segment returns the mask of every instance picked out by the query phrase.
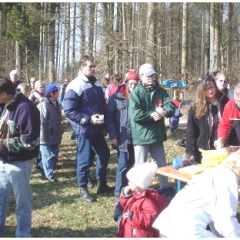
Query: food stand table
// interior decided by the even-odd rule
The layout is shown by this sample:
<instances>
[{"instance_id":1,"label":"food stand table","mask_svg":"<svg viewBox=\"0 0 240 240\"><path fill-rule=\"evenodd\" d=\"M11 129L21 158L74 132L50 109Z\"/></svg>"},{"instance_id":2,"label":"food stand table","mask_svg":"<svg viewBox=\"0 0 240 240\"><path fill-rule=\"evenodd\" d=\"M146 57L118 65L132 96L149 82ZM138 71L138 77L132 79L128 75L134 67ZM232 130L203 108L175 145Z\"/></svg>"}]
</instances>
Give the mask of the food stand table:
<instances>
[{"instance_id":1,"label":"food stand table","mask_svg":"<svg viewBox=\"0 0 240 240\"><path fill-rule=\"evenodd\" d=\"M180 184L181 181L186 183L190 180L192 179L192 175L179 172L179 171L174 169L172 165L168 166L158 168L157 173L159 175L165 176L171 178L175 180L177 180L177 191L179 191L181 187Z\"/></svg>"}]
</instances>

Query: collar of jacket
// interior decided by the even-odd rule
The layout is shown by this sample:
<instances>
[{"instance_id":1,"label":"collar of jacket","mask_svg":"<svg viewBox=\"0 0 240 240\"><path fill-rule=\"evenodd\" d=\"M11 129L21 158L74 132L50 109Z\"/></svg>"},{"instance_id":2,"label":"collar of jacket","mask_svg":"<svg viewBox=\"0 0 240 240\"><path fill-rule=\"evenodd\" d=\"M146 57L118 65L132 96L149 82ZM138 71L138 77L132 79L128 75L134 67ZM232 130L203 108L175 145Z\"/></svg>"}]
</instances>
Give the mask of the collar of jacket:
<instances>
[{"instance_id":1,"label":"collar of jacket","mask_svg":"<svg viewBox=\"0 0 240 240\"><path fill-rule=\"evenodd\" d=\"M9 110L11 110L11 109L15 104L18 99L19 99L20 95L22 95L19 89L16 89L15 95L14 96L12 100L10 100L6 105L5 103L5 107Z\"/></svg>"},{"instance_id":2,"label":"collar of jacket","mask_svg":"<svg viewBox=\"0 0 240 240\"><path fill-rule=\"evenodd\" d=\"M92 83L88 80L90 79L85 75L83 73L80 69L78 73L78 78L79 78L85 82L90 83ZM98 79L95 75L91 76L95 78L94 85Z\"/></svg>"}]
</instances>

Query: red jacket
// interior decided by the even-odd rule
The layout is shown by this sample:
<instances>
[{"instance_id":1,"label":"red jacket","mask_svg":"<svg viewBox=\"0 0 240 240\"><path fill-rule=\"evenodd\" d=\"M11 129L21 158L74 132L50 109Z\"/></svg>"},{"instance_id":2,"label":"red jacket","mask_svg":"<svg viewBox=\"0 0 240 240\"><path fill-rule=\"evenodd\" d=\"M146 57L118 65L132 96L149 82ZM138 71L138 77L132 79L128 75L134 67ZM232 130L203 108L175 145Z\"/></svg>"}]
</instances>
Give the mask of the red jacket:
<instances>
[{"instance_id":1,"label":"red jacket","mask_svg":"<svg viewBox=\"0 0 240 240\"><path fill-rule=\"evenodd\" d=\"M125 198L120 194L120 202L123 208L123 214L129 210L133 213L131 220L127 218L121 220L119 227L119 232L117 237L159 237L159 231L153 228L152 225L154 221L163 209L166 208L169 203L170 202L159 194L155 190L151 189L144 189L140 194L132 193L131 197Z\"/></svg>"},{"instance_id":2,"label":"red jacket","mask_svg":"<svg viewBox=\"0 0 240 240\"><path fill-rule=\"evenodd\" d=\"M240 124L239 126L240 120L240 110L235 103L234 99L230 99L226 105L225 105L222 117L218 126L218 130L217 135L218 138L222 137L224 140L225 141L227 140L231 131L231 129L234 129L236 132L238 140L240 140Z\"/></svg>"}]
</instances>

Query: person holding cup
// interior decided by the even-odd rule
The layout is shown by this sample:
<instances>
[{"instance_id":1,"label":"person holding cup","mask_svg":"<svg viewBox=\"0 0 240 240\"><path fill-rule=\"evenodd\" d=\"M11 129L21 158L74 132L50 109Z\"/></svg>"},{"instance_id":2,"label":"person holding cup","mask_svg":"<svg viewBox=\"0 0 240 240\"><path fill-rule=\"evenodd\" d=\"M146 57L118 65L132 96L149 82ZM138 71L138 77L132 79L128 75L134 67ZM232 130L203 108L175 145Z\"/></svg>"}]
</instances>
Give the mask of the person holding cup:
<instances>
[{"instance_id":1,"label":"person holding cup","mask_svg":"<svg viewBox=\"0 0 240 240\"><path fill-rule=\"evenodd\" d=\"M64 94L63 106L64 112L66 116L70 121L72 127L76 135L77 143L77 152L76 156L77 164L77 172L78 184L80 187L80 198L87 202L93 202L93 197L89 194L87 183L88 185L89 170L92 160L92 150L96 155L96 175L98 182L97 191L97 195L113 192L114 187L110 187L107 183L107 171L110 154L108 146L104 137L106 132L106 128L102 115L106 114L106 107L104 94L99 81L95 74L96 65L93 57L88 55L83 55L80 60L78 76L67 85L65 96Z\"/></svg>"}]
</instances>

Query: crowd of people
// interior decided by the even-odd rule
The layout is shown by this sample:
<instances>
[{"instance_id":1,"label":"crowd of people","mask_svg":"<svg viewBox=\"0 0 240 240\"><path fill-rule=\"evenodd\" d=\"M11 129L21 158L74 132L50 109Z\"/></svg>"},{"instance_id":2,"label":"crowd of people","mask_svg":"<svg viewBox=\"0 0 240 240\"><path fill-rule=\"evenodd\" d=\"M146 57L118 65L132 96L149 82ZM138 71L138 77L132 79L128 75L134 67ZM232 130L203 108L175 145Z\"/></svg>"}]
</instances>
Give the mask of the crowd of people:
<instances>
[{"instance_id":1,"label":"crowd of people","mask_svg":"<svg viewBox=\"0 0 240 240\"><path fill-rule=\"evenodd\" d=\"M178 194L170 185L166 177L158 176L159 190L150 187L158 167L166 166L166 157L163 143L167 140L165 118L179 118L176 114L177 106L171 99L168 93L156 80L157 73L152 65L147 63L140 66L139 70L132 69L127 72L123 80L116 74L106 74L100 82L95 73L96 64L93 56L83 55L80 60L78 75L71 82L67 77L60 88L53 84L45 86L45 82L31 76L29 84L21 82L19 70L12 70L9 78L0 78L0 183L0 236L3 236L7 209L7 201L13 188L16 201L16 216L17 222L16 237L29 237L31 229L31 213L32 209L30 181L32 168L35 163L43 178L51 182L57 182L54 172L58 159L63 131L62 122L62 113L69 120L76 142L76 172L81 200L91 203L95 200L88 189L92 186L89 181L89 169L96 158L97 197L107 193L114 194L116 205L113 218L118 222L118 237L159 237L185 237L240 237L240 228L236 218L238 195L239 164L236 158L230 158L219 166L196 176ZM240 141L239 127L240 111L240 83L235 86L234 92L228 89L229 79L224 72L210 74L202 78L196 89L196 97L189 108L186 135L186 154L193 156L197 163L201 163L201 150L220 149L227 146L238 146ZM115 186L109 186L107 180L107 172L110 155L110 150L107 143L107 135L117 153L117 163ZM181 219L187 216L187 223ZM152 161L148 161L149 153ZM227 178L225 182L223 175Z\"/></svg>"}]
</instances>

